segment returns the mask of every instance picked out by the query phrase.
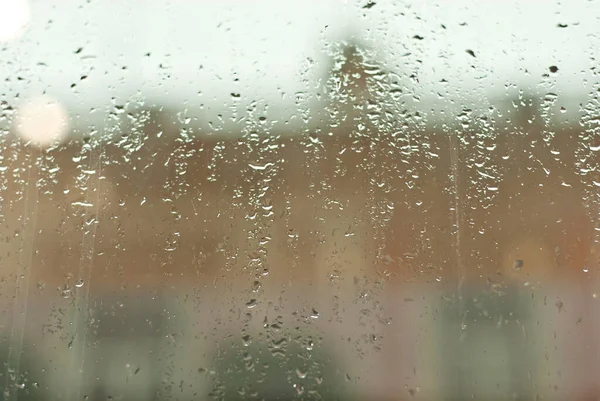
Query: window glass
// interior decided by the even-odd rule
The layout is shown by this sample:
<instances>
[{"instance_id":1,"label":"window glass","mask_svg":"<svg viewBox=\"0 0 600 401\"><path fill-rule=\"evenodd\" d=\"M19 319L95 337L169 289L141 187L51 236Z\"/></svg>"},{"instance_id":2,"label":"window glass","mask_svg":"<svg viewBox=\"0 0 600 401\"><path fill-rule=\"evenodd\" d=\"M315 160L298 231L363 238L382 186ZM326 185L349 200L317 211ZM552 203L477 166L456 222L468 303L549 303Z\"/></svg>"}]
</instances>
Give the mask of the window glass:
<instances>
[{"instance_id":1,"label":"window glass","mask_svg":"<svg viewBox=\"0 0 600 401\"><path fill-rule=\"evenodd\" d=\"M0 301L0 387L5 400L466 400L586 400L599 398L598 241L600 123L597 66L600 5L587 1L558 2L481 0L380 2L371 0L322 2L130 0L117 1L0 0Z\"/></svg>"}]
</instances>

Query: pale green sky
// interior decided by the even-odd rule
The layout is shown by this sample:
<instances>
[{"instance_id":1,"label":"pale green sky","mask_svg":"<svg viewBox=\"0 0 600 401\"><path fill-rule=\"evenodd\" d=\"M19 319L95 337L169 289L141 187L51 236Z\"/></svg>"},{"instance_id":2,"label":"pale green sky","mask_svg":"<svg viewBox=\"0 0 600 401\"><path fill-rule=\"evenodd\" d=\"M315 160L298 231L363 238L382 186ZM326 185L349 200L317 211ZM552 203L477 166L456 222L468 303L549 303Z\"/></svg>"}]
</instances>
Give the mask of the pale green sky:
<instances>
[{"instance_id":1,"label":"pale green sky","mask_svg":"<svg viewBox=\"0 0 600 401\"><path fill-rule=\"evenodd\" d=\"M600 2L573 0L563 2L498 0L378 1L370 8L362 8L368 1L303 1L111 0L103 1L31 0L31 23L20 39L5 42L0 53L0 71L3 76L19 76L24 79L2 83L2 94L12 101L17 94L23 99L45 92L65 103L70 110L87 110L91 107L107 107L113 95L120 104L134 96L193 109L204 103L207 113L220 112L234 103L229 93L241 93L240 103L246 104L253 100L262 100L272 105L271 113L294 114L295 91L316 92L316 78L324 75L329 65L325 54L328 46L352 32L375 51L387 68L400 74L416 73L420 82L409 88L423 99L437 99L438 92L444 96L443 101L470 101L517 90L513 85L541 93L554 92L566 98L582 97L592 90L591 57L600 53ZM557 73L543 78L553 64L559 68ZM10 4L22 0L0 0L0 7ZM472 50L476 57L469 55L467 49Z\"/></svg>"}]
</instances>

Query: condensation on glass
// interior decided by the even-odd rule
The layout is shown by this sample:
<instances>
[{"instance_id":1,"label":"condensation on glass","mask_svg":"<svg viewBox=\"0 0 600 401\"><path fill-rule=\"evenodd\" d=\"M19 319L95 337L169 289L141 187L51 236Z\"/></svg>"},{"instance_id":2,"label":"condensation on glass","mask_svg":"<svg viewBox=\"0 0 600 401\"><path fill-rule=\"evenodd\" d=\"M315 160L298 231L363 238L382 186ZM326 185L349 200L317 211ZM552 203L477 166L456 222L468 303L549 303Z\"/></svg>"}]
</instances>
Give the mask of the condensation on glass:
<instances>
[{"instance_id":1,"label":"condensation on glass","mask_svg":"<svg viewBox=\"0 0 600 401\"><path fill-rule=\"evenodd\" d=\"M394 5L378 1L316 2L119 1L0 0L0 384L3 400L29 400L590 400L600 397L599 295L600 85L597 74L599 6L591 2L405 1Z\"/></svg>"}]
</instances>

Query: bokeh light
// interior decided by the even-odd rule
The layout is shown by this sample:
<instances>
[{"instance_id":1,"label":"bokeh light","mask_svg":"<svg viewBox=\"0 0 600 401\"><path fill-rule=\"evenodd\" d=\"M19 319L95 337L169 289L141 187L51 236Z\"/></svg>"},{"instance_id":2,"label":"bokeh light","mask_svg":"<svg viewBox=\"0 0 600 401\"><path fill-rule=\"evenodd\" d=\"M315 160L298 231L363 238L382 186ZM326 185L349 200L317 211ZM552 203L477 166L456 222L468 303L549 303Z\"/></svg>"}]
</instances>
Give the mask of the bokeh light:
<instances>
[{"instance_id":1,"label":"bokeh light","mask_svg":"<svg viewBox=\"0 0 600 401\"><path fill-rule=\"evenodd\" d=\"M25 32L30 22L31 14L28 0L0 0L0 40L5 42L17 39Z\"/></svg>"},{"instance_id":2,"label":"bokeh light","mask_svg":"<svg viewBox=\"0 0 600 401\"><path fill-rule=\"evenodd\" d=\"M46 147L60 142L65 138L69 124L67 111L58 101L48 96L43 96L33 99L25 103L18 108L15 124L15 130L22 139L40 147Z\"/></svg>"}]
</instances>

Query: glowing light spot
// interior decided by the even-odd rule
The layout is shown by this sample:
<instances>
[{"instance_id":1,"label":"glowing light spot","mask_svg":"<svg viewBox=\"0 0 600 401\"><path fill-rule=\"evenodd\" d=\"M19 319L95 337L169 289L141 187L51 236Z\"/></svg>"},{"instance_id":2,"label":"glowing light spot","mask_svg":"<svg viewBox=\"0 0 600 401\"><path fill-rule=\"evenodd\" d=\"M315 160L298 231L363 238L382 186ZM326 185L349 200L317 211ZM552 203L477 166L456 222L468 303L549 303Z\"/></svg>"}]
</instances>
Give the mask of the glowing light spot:
<instances>
[{"instance_id":1,"label":"glowing light spot","mask_svg":"<svg viewBox=\"0 0 600 401\"><path fill-rule=\"evenodd\" d=\"M25 32L30 22L31 14L28 0L0 0L0 41L5 41L5 42L17 39Z\"/></svg>"},{"instance_id":2,"label":"glowing light spot","mask_svg":"<svg viewBox=\"0 0 600 401\"><path fill-rule=\"evenodd\" d=\"M43 96L31 100L20 107L17 111L14 128L22 139L40 147L44 147L61 142L66 136L69 123L68 120L68 115L64 107L56 100L47 96Z\"/></svg>"}]
</instances>

